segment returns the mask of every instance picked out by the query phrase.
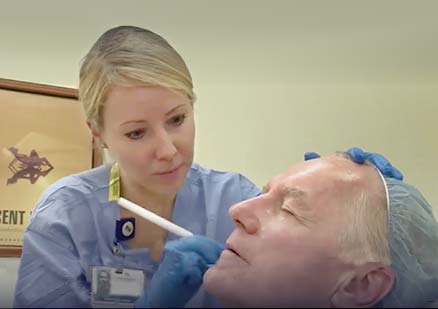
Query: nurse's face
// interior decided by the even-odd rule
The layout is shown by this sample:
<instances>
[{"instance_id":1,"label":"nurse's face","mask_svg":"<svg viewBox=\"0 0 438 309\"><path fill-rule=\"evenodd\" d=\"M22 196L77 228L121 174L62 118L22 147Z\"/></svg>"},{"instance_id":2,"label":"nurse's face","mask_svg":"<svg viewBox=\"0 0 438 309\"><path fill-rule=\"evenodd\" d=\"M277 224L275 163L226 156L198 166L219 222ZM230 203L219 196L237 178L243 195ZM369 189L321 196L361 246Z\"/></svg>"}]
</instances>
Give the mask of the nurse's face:
<instances>
[{"instance_id":1,"label":"nurse's face","mask_svg":"<svg viewBox=\"0 0 438 309\"><path fill-rule=\"evenodd\" d=\"M99 136L105 142L111 155L120 165L123 184L143 188L154 193L171 194L176 193L183 183L186 175L193 161L193 154L195 131L192 105L187 97L162 87L120 87L116 86L111 89L105 102L103 113L103 128Z\"/></svg>"},{"instance_id":2,"label":"nurse's face","mask_svg":"<svg viewBox=\"0 0 438 309\"><path fill-rule=\"evenodd\" d=\"M235 229L227 241L227 248L222 254L216 265L208 270L204 277L204 283L208 291L228 304L247 307L321 307L330 306L330 299L340 277L351 266L343 264L337 256L339 232L346 223L340 205L347 194L352 177L351 168L355 169L354 163L342 158L332 157L303 162L294 166L284 173L271 180L262 195L233 206L229 212L236 225Z\"/></svg>"}]
</instances>

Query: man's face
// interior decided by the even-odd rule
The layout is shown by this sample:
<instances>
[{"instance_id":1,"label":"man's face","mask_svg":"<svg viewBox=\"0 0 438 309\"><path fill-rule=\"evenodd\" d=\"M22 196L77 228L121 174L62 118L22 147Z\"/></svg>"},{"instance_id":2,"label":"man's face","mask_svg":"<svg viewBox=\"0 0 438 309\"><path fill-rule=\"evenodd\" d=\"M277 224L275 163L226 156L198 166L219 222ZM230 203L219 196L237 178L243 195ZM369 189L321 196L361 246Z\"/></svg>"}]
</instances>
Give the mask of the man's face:
<instances>
[{"instance_id":1,"label":"man's face","mask_svg":"<svg viewBox=\"0 0 438 309\"><path fill-rule=\"evenodd\" d=\"M102 282L108 282L109 280L109 275L108 273L103 271L103 273L102 271L99 275L99 281Z\"/></svg>"},{"instance_id":2,"label":"man's face","mask_svg":"<svg viewBox=\"0 0 438 309\"><path fill-rule=\"evenodd\" d=\"M270 181L261 196L240 203L230 208L230 215L236 224L236 228L227 241L227 248L222 254L216 265L207 271L204 278L204 284L208 290L226 303L238 306L260 307L299 306L330 306L330 299L343 273L349 270L349 266L340 261L337 255L339 251L338 240L341 231L346 224L341 205L349 195L352 184L358 181L357 165L344 158L336 157L329 157L300 163Z\"/></svg>"}]
</instances>

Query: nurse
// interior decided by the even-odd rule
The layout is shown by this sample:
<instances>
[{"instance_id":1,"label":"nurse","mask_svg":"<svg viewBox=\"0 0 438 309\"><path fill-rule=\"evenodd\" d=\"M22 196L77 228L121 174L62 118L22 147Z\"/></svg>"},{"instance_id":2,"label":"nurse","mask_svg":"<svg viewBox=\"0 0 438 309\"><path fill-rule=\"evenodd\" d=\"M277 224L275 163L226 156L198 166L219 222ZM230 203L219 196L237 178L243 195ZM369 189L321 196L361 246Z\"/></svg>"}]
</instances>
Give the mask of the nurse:
<instances>
[{"instance_id":1,"label":"nurse","mask_svg":"<svg viewBox=\"0 0 438 309\"><path fill-rule=\"evenodd\" d=\"M93 298L94 277L106 269L111 276L111 286L117 286L124 279L116 276L117 269L139 279L130 283L133 287L146 286L158 266L165 242L175 237L116 204L117 197L122 196L193 232L224 243L233 228L233 223L227 216L229 206L259 194L259 189L241 174L220 172L205 168L193 163L195 129L193 107L195 99L191 76L182 58L165 39L148 30L127 26L110 29L100 37L83 60L80 72L79 96L90 128L95 138L110 154L116 163L103 165L95 169L61 179L47 189L39 200L24 236L23 250L16 289L14 307L87 307L104 300ZM202 291L192 301L191 305L198 307L210 306L211 299ZM116 294L106 301L125 302L137 296ZM140 276L135 270L142 270Z\"/></svg>"},{"instance_id":2,"label":"nurse","mask_svg":"<svg viewBox=\"0 0 438 309\"><path fill-rule=\"evenodd\" d=\"M167 305L168 294L160 294L164 289L182 301L171 305L185 304L189 297L188 307L212 307L220 305L201 288L192 298L193 288L184 295L185 278L195 278L194 273L199 273L201 278L208 264L214 263L221 253L222 246L234 227L227 210L232 205L260 194L259 188L239 173L220 172L199 166L193 162L195 130L193 107L195 100L191 76L184 61L175 49L162 37L145 29L129 26L120 26L107 31L99 38L85 57L80 70L79 96L85 112L88 124L97 142L107 150L116 163L103 165L91 170L63 178L49 187L40 198L24 236L23 250L14 299L14 307L61 307L120 306L132 303L142 294L140 305L152 304L145 298L148 294L153 296L153 306ZM151 280L158 267L165 243L176 237L119 206L116 201L120 195L198 235L190 237L177 248L170 248L166 264L161 269L160 275ZM109 291L102 297L99 277L103 273L108 273ZM171 272L174 277L166 277L168 265L179 265L180 273Z\"/></svg>"}]
</instances>

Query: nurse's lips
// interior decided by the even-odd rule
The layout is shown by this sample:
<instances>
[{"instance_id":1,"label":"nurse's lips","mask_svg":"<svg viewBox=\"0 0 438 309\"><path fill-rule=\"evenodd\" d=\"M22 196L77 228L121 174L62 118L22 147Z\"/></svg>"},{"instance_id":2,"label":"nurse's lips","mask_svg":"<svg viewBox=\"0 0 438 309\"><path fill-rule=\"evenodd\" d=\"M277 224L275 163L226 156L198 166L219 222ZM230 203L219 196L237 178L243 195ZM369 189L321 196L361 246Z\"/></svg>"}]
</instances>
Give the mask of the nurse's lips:
<instances>
[{"instance_id":1,"label":"nurse's lips","mask_svg":"<svg viewBox=\"0 0 438 309\"><path fill-rule=\"evenodd\" d=\"M154 173L154 175L166 175L171 174L175 172L180 168L182 167L182 163L181 165L179 165L176 167L172 169L171 169L161 172Z\"/></svg>"}]
</instances>

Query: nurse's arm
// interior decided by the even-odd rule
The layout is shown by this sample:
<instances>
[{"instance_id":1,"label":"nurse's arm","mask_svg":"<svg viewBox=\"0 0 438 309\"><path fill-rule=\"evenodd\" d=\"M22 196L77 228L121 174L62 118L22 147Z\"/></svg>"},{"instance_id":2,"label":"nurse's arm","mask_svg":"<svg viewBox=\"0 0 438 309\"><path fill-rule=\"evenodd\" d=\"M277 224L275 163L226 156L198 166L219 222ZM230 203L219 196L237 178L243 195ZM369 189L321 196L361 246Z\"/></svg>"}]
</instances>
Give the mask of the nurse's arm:
<instances>
[{"instance_id":1,"label":"nurse's arm","mask_svg":"<svg viewBox=\"0 0 438 309\"><path fill-rule=\"evenodd\" d=\"M24 238L23 249L14 299L14 307L90 307L90 294L86 279L74 246L70 237L62 223L52 224L52 226L33 224L33 221L25 233ZM37 227L44 226L44 230Z\"/></svg>"}]
</instances>

